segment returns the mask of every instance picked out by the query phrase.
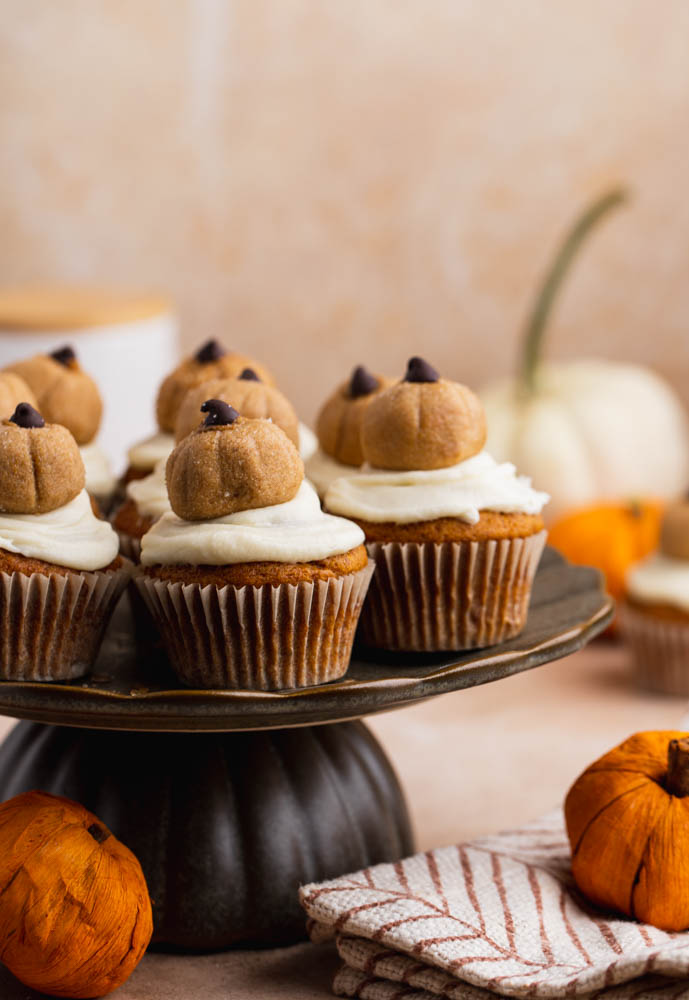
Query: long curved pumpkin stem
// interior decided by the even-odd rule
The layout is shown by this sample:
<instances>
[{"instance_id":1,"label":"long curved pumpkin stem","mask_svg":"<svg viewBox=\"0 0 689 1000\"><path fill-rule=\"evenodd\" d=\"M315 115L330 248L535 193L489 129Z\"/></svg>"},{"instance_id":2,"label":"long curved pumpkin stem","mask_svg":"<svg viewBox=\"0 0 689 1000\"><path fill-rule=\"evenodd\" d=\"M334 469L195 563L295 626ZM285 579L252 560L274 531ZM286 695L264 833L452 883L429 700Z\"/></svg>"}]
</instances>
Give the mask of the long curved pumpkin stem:
<instances>
[{"instance_id":1,"label":"long curved pumpkin stem","mask_svg":"<svg viewBox=\"0 0 689 1000\"><path fill-rule=\"evenodd\" d=\"M666 781L666 790L676 797L686 797L689 793L689 738L670 740L668 747L668 767Z\"/></svg>"},{"instance_id":2,"label":"long curved pumpkin stem","mask_svg":"<svg viewBox=\"0 0 689 1000\"><path fill-rule=\"evenodd\" d=\"M611 190L588 206L571 227L560 246L553 261L537 291L525 328L518 383L520 395L529 397L536 388L537 370L541 356L544 333L554 302L579 248L596 225L609 211L623 203L628 198L625 188L618 187Z\"/></svg>"}]
</instances>

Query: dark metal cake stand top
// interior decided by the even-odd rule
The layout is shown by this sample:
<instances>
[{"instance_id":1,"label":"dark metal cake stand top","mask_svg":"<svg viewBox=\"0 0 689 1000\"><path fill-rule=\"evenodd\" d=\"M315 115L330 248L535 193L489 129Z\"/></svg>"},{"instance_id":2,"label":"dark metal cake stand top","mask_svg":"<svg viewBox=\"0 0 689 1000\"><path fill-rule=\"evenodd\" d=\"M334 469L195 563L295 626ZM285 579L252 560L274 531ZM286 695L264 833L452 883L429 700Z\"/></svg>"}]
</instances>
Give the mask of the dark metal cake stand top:
<instances>
[{"instance_id":1,"label":"dark metal cake stand top","mask_svg":"<svg viewBox=\"0 0 689 1000\"><path fill-rule=\"evenodd\" d=\"M553 549L547 549L537 572L527 626L518 638L491 648L460 653L404 654L356 649L347 675L339 681L305 689L271 693L247 691L194 690L180 686L159 649L137 647L123 612L113 620L92 675L82 680L65 684L49 683L0 682L0 714L55 725L117 730L225 732L283 728L346 721L408 705L439 694L490 682L565 656L579 648L604 629L613 616L613 602L605 592L601 575L595 570L569 565Z\"/></svg>"}]
</instances>

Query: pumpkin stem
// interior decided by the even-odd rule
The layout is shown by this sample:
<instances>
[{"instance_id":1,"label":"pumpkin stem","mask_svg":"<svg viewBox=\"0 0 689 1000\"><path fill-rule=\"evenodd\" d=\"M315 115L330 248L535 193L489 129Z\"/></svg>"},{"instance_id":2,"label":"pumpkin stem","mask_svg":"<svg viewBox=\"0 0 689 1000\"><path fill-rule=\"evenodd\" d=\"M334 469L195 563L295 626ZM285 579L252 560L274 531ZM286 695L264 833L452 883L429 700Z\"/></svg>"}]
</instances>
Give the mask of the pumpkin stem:
<instances>
[{"instance_id":1,"label":"pumpkin stem","mask_svg":"<svg viewBox=\"0 0 689 1000\"><path fill-rule=\"evenodd\" d=\"M111 835L110 831L106 828L96 823L93 823L88 827L87 832L100 844L106 841Z\"/></svg>"},{"instance_id":2,"label":"pumpkin stem","mask_svg":"<svg viewBox=\"0 0 689 1000\"><path fill-rule=\"evenodd\" d=\"M554 302L575 256L588 235L603 216L626 200L627 194L623 188L614 188L588 206L576 220L566 235L557 252L537 291L523 336L523 347L518 382L520 395L527 397L535 393L537 372L541 356L544 333Z\"/></svg>"},{"instance_id":3,"label":"pumpkin stem","mask_svg":"<svg viewBox=\"0 0 689 1000\"><path fill-rule=\"evenodd\" d=\"M668 749L668 767L666 781L666 789L673 795L677 797L685 797L689 795L689 736L678 740L674 739L669 742Z\"/></svg>"}]
</instances>

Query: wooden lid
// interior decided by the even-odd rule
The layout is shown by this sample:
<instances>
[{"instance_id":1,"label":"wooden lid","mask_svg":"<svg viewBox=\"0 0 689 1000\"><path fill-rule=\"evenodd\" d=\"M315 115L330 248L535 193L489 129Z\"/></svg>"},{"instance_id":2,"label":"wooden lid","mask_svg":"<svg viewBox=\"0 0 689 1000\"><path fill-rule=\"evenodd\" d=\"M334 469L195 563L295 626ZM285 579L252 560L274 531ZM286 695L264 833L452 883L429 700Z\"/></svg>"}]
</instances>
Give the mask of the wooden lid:
<instances>
[{"instance_id":1,"label":"wooden lid","mask_svg":"<svg viewBox=\"0 0 689 1000\"><path fill-rule=\"evenodd\" d=\"M91 287L27 285L0 289L0 331L72 331L91 327L122 323L135 322L171 312L173 308L171 302L160 295L141 293L132 293L120 290Z\"/></svg>"}]
</instances>

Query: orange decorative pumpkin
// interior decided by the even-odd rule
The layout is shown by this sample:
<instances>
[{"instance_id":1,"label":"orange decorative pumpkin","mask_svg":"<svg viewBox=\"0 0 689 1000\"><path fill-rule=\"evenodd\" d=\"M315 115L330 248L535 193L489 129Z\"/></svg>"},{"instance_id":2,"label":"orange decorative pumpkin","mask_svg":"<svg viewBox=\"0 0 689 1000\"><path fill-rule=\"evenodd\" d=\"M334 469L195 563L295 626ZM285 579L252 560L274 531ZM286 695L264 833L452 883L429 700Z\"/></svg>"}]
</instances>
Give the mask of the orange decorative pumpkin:
<instances>
[{"instance_id":1,"label":"orange decorative pumpkin","mask_svg":"<svg viewBox=\"0 0 689 1000\"><path fill-rule=\"evenodd\" d=\"M93 998L110 993L128 978L145 952L152 934L152 913L146 883L138 860L94 815L75 802L34 790L16 797L0 805L0 959L21 982L35 990L58 997Z\"/></svg>"},{"instance_id":2,"label":"orange decorative pumpkin","mask_svg":"<svg viewBox=\"0 0 689 1000\"><path fill-rule=\"evenodd\" d=\"M587 768L570 789L565 802L565 817L572 854L572 871L580 891L596 905L622 913L667 931L682 931L689 928L689 733L660 731L639 733L631 737Z\"/></svg>"},{"instance_id":3,"label":"orange decorative pumpkin","mask_svg":"<svg viewBox=\"0 0 689 1000\"><path fill-rule=\"evenodd\" d=\"M593 566L604 572L609 593L617 600L623 596L625 576L631 566L651 553L657 546L659 541L663 504L657 501L646 500L626 503L601 503L578 509L560 518L549 530L548 543L556 548L570 561L576 564Z\"/></svg>"}]
</instances>

